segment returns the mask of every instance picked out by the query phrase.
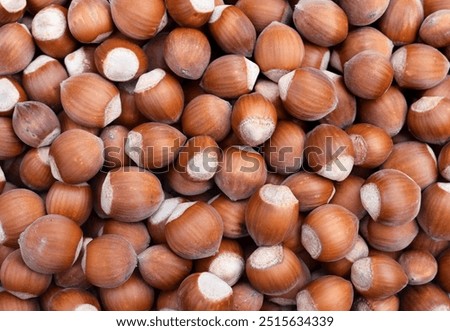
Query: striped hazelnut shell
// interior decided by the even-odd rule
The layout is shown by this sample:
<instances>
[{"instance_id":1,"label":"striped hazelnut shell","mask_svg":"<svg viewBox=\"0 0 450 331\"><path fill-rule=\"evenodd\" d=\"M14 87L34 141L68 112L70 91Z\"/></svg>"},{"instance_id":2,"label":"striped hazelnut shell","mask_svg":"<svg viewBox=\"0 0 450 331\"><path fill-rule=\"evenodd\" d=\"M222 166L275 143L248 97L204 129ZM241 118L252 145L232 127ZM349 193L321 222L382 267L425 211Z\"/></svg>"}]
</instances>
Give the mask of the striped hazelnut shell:
<instances>
[{"instance_id":1,"label":"striped hazelnut shell","mask_svg":"<svg viewBox=\"0 0 450 331\"><path fill-rule=\"evenodd\" d=\"M121 115L121 102L119 92L116 86L99 75L94 73L83 73L78 75L70 77L61 83L61 102L65 112L74 122L87 127L103 128Z\"/></svg>"},{"instance_id":2,"label":"striped hazelnut shell","mask_svg":"<svg viewBox=\"0 0 450 331\"><path fill-rule=\"evenodd\" d=\"M137 256L131 244L121 236L113 234L106 234L93 239L87 245L83 256L82 267L88 281L95 286L107 288L115 288L125 283L131 276L137 265ZM112 251L111 247L116 247Z\"/></svg>"}]
</instances>

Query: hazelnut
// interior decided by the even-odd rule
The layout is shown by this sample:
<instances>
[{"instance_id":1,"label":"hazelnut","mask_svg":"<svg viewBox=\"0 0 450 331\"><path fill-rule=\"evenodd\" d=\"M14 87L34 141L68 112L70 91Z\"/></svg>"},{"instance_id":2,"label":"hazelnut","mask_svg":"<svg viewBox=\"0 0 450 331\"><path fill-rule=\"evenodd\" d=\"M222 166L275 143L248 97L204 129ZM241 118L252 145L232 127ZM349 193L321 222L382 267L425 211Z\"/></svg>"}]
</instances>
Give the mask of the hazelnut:
<instances>
[{"instance_id":1,"label":"hazelnut","mask_svg":"<svg viewBox=\"0 0 450 331\"><path fill-rule=\"evenodd\" d=\"M180 256L186 259L199 259L215 255L219 248L223 233L223 224L219 213L212 207L206 203L201 201L187 202L179 204L173 211L166 223L165 230L166 239L170 249Z\"/></svg>"},{"instance_id":2,"label":"hazelnut","mask_svg":"<svg viewBox=\"0 0 450 331\"><path fill-rule=\"evenodd\" d=\"M259 292L252 287L249 283L245 282L240 282L232 287L233 291L233 295L232 308L233 311L259 311L262 307L264 296Z\"/></svg>"},{"instance_id":3,"label":"hazelnut","mask_svg":"<svg viewBox=\"0 0 450 331\"><path fill-rule=\"evenodd\" d=\"M280 97L284 106L289 114L301 120L310 121L319 120L333 111L336 107L338 102L336 89L334 84L330 78L322 71L314 68L299 68L281 77L278 82L280 93Z\"/></svg>"},{"instance_id":4,"label":"hazelnut","mask_svg":"<svg viewBox=\"0 0 450 331\"><path fill-rule=\"evenodd\" d=\"M18 73L27 67L33 59L35 52L35 46L33 42L33 38L29 30L25 25L15 22L6 24L0 27L0 49L2 49L2 55L0 59L0 75L8 75Z\"/></svg>"},{"instance_id":5,"label":"hazelnut","mask_svg":"<svg viewBox=\"0 0 450 331\"><path fill-rule=\"evenodd\" d=\"M95 65L99 73L110 81L119 82L123 82L138 78L140 76L148 69L148 60L146 55L142 49L136 44L125 39L112 37L105 40L95 49L94 56Z\"/></svg>"},{"instance_id":6,"label":"hazelnut","mask_svg":"<svg viewBox=\"0 0 450 331\"><path fill-rule=\"evenodd\" d=\"M347 14L348 20L351 25L360 26L370 25L376 21L383 15L387 8L389 4L390 0L377 0L366 2L368 1L356 0L358 1L350 0L340 0L339 3L340 6L345 12Z\"/></svg>"},{"instance_id":7,"label":"hazelnut","mask_svg":"<svg viewBox=\"0 0 450 331\"><path fill-rule=\"evenodd\" d=\"M362 122L374 125L383 129L392 137L398 134L404 125L405 124L408 108L407 102L403 94L398 87L392 85L383 95L376 99L372 100L358 100L358 116Z\"/></svg>"},{"instance_id":8,"label":"hazelnut","mask_svg":"<svg viewBox=\"0 0 450 331\"><path fill-rule=\"evenodd\" d=\"M448 98L450 97L450 75L447 75L445 79L437 85L435 87L428 89L424 91L423 96L442 96Z\"/></svg>"},{"instance_id":9,"label":"hazelnut","mask_svg":"<svg viewBox=\"0 0 450 331\"><path fill-rule=\"evenodd\" d=\"M156 310L161 311L179 311L180 309L177 298L177 290L173 290L169 291L160 291L156 299Z\"/></svg>"},{"instance_id":10,"label":"hazelnut","mask_svg":"<svg viewBox=\"0 0 450 331\"><path fill-rule=\"evenodd\" d=\"M13 189L0 195L0 244L15 248L19 248L18 241L19 237L26 228L38 218L45 215L45 208L44 203L40 196L32 191L27 189L19 189Z\"/></svg>"},{"instance_id":11,"label":"hazelnut","mask_svg":"<svg viewBox=\"0 0 450 331\"><path fill-rule=\"evenodd\" d=\"M415 40L421 24L424 18L424 13L422 1L418 0L391 0L387 8L379 21L379 29L397 46L413 43ZM409 13L406 18L405 13Z\"/></svg>"},{"instance_id":12,"label":"hazelnut","mask_svg":"<svg viewBox=\"0 0 450 331\"><path fill-rule=\"evenodd\" d=\"M165 244L160 244L156 245L152 245L138 255L138 263L139 271L143 278L143 280L151 286L160 290L166 291L176 289L185 278L190 274L193 264L191 260L183 258L177 255Z\"/></svg>"},{"instance_id":13,"label":"hazelnut","mask_svg":"<svg viewBox=\"0 0 450 331\"><path fill-rule=\"evenodd\" d=\"M134 273L126 282L119 286L114 288L99 288L99 297L104 309L110 311L147 311L151 309L153 305L155 294L153 289L145 283L141 276L137 273Z\"/></svg>"},{"instance_id":14,"label":"hazelnut","mask_svg":"<svg viewBox=\"0 0 450 331\"><path fill-rule=\"evenodd\" d=\"M45 274L51 274L63 271L68 269L74 264L77 259L81 249L83 240L83 234L78 224L64 216L54 214L50 214L38 218L25 229L18 241L22 257L26 265L31 269L37 272Z\"/></svg>"},{"instance_id":15,"label":"hazelnut","mask_svg":"<svg viewBox=\"0 0 450 331\"><path fill-rule=\"evenodd\" d=\"M293 14L293 19L295 26L302 36L309 40L311 42L320 46L327 47L333 46L339 44L347 37L348 31L348 20L344 10L331 0L300 0L295 6Z\"/></svg>"},{"instance_id":16,"label":"hazelnut","mask_svg":"<svg viewBox=\"0 0 450 331\"><path fill-rule=\"evenodd\" d=\"M165 31L161 31L155 36L149 40L144 44L142 48L150 61L148 62L149 67L149 71L156 69L161 69L165 71L170 71L170 70L164 59L164 44L169 32ZM182 0L180 1L186 1Z\"/></svg>"},{"instance_id":17,"label":"hazelnut","mask_svg":"<svg viewBox=\"0 0 450 331\"><path fill-rule=\"evenodd\" d=\"M402 266L405 272L408 277L408 281L409 285L419 285L426 284L432 281L435 277L438 271L438 264L436 260L431 253L426 251L414 250L408 250L403 252L399 258L398 261Z\"/></svg>"},{"instance_id":18,"label":"hazelnut","mask_svg":"<svg viewBox=\"0 0 450 331\"><path fill-rule=\"evenodd\" d=\"M102 309L99 302L95 295L88 291L83 289L75 288L67 288L58 290L55 294L51 296L50 302L48 304L48 311L98 311Z\"/></svg>"},{"instance_id":19,"label":"hazelnut","mask_svg":"<svg viewBox=\"0 0 450 331\"><path fill-rule=\"evenodd\" d=\"M306 134L300 125L290 121L284 120L278 122L270 138L264 143L263 150L264 157L269 168L280 174L292 174L298 172L301 168L303 164L303 153Z\"/></svg>"},{"instance_id":20,"label":"hazelnut","mask_svg":"<svg viewBox=\"0 0 450 331\"><path fill-rule=\"evenodd\" d=\"M277 83L268 79L262 78L258 78L256 83L254 87L254 91L260 93L270 101L275 107L277 114L278 120L282 120L291 119L291 117L285 110L280 97L280 92Z\"/></svg>"},{"instance_id":21,"label":"hazelnut","mask_svg":"<svg viewBox=\"0 0 450 331\"><path fill-rule=\"evenodd\" d=\"M450 299L447 293L443 291L440 287L432 283L427 283L427 284L415 286L409 286L401 293L400 298L400 309L404 311L450 311Z\"/></svg>"},{"instance_id":22,"label":"hazelnut","mask_svg":"<svg viewBox=\"0 0 450 331\"><path fill-rule=\"evenodd\" d=\"M125 222L139 222L151 216L159 207L162 202L164 197L160 181L154 174L146 170L132 166L117 168L109 171L99 184L95 191L97 208L108 217Z\"/></svg>"},{"instance_id":23,"label":"hazelnut","mask_svg":"<svg viewBox=\"0 0 450 331\"><path fill-rule=\"evenodd\" d=\"M303 262L290 250L280 245L274 246L262 246L253 251L246 261L246 274L251 285L260 292L267 295L280 295L288 292L292 289L297 286L299 282L305 285L310 281L310 274L309 270Z\"/></svg>"},{"instance_id":24,"label":"hazelnut","mask_svg":"<svg viewBox=\"0 0 450 331\"><path fill-rule=\"evenodd\" d=\"M232 302L232 298L233 290L227 283L212 273L206 272L199 273L194 273L185 278L178 289L177 294L177 299L179 307L182 310L192 311L193 310L202 311L213 310L211 311L230 310Z\"/></svg>"},{"instance_id":25,"label":"hazelnut","mask_svg":"<svg viewBox=\"0 0 450 331\"><path fill-rule=\"evenodd\" d=\"M341 259L334 261L324 263L323 266L327 273L338 276L346 278L350 276L352 266L354 262L360 259L368 256L369 252L369 248L367 243L362 237L358 235L356 242L352 249Z\"/></svg>"},{"instance_id":26,"label":"hazelnut","mask_svg":"<svg viewBox=\"0 0 450 331\"><path fill-rule=\"evenodd\" d=\"M47 213L52 214L58 214L69 218L78 224L81 225L86 222L92 211L93 205L92 198L93 200L93 193L89 184L83 183L76 185L71 185L56 181L52 184L47 193L45 200Z\"/></svg>"},{"instance_id":27,"label":"hazelnut","mask_svg":"<svg viewBox=\"0 0 450 331\"><path fill-rule=\"evenodd\" d=\"M67 1L65 0L27 0L27 9L30 13L34 15L39 11L44 8L52 4L63 4Z\"/></svg>"},{"instance_id":28,"label":"hazelnut","mask_svg":"<svg viewBox=\"0 0 450 331\"><path fill-rule=\"evenodd\" d=\"M76 49L77 43L70 33L67 20L68 9L58 4L50 4L38 12L33 18L31 24L31 30L34 40L41 51L48 56L59 59L63 58Z\"/></svg>"},{"instance_id":29,"label":"hazelnut","mask_svg":"<svg viewBox=\"0 0 450 331\"><path fill-rule=\"evenodd\" d=\"M168 12L175 22L182 26L196 28L200 27L207 23L215 7L215 0L166 0L165 3Z\"/></svg>"},{"instance_id":30,"label":"hazelnut","mask_svg":"<svg viewBox=\"0 0 450 331\"><path fill-rule=\"evenodd\" d=\"M409 222L399 225L386 225L375 221L369 217L364 217L360 223L360 232L370 246L376 249L386 252L393 252L400 251L409 246L419 232L419 227L417 223L414 219Z\"/></svg>"},{"instance_id":31,"label":"hazelnut","mask_svg":"<svg viewBox=\"0 0 450 331\"><path fill-rule=\"evenodd\" d=\"M153 121L165 123L174 123L178 121L182 113L184 105L184 93L180 84L176 78L162 69L157 68L140 76L136 84L134 91L134 97L137 109L147 118Z\"/></svg>"},{"instance_id":32,"label":"hazelnut","mask_svg":"<svg viewBox=\"0 0 450 331\"><path fill-rule=\"evenodd\" d=\"M444 47L450 44L450 39L445 31L448 31L448 22L450 19L450 8L445 10L440 10L433 13L426 17L422 23L419 31L419 35L422 40L426 43L432 46L437 48Z\"/></svg>"},{"instance_id":33,"label":"hazelnut","mask_svg":"<svg viewBox=\"0 0 450 331\"><path fill-rule=\"evenodd\" d=\"M68 78L68 75L65 69L61 63L55 59L45 55L40 55L34 60L24 69L22 77L22 84L30 99L36 101L40 101L56 111L61 110L60 86L61 82Z\"/></svg>"},{"instance_id":34,"label":"hazelnut","mask_svg":"<svg viewBox=\"0 0 450 331\"><path fill-rule=\"evenodd\" d=\"M72 76L65 80L61 84L61 102L65 112L75 122L83 126L100 128L104 127L120 116L121 112L121 103L119 91L115 85L103 78L99 74L93 73L83 73L78 75Z\"/></svg>"},{"instance_id":35,"label":"hazelnut","mask_svg":"<svg viewBox=\"0 0 450 331\"><path fill-rule=\"evenodd\" d=\"M317 126L306 135L305 150L305 160L310 168L317 174L329 179L337 181L341 181L348 177L353 168L355 159L355 153L352 140L346 132L338 127L327 124L321 124Z\"/></svg>"},{"instance_id":36,"label":"hazelnut","mask_svg":"<svg viewBox=\"0 0 450 331\"><path fill-rule=\"evenodd\" d=\"M0 116L7 116L11 115L13 111L15 106L18 102L22 102L28 99L27 95L24 89L20 83L15 79L11 76L4 76L0 78Z\"/></svg>"},{"instance_id":37,"label":"hazelnut","mask_svg":"<svg viewBox=\"0 0 450 331\"><path fill-rule=\"evenodd\" d=\"M407 117L407 123L409 131L418 139L424 142L432 144L445 144L449 139L450 133L448 127L448 123L450 123L450 113L449 109L450 103L450 99L437 96L436 97L432 96L430 97L424 96L411 105Z\"/></svg>"},{"instance_id":38,"label":"hazelnut","mask_svg":"<svg viewBox=\"0 0 450 331\"><path fill-rule=\"evenodd\" d=\"M413 179L418 184L421 189L424 189L438 179L437 162L435 154L429 145L415 141L406 141L394 145L391 153L381 167L383 169L395 169L401 171Z\"/></svg>"},{"instance_id":39,"label":"hazelnut","mask_svg":"<svg viewBox=\"0 0 450 331\"><path fill-rule=\"evenodd\" d=\"M338 276L331 275L327 275L318 278L307 284L296 296L296 305L298 311L349 311L352 306L353 298L353 288L351 283L347 280Z\"/></svg>"},{"instance_id":40,"label":"hazelnut","mask_svg":"<svg viewBox=\"0 0 450 331\"><path fill-rule=\"evenodd\" d=\"M179 77L194 80L200 79L209 63L211 54L211 47L205 34L199 30L191 28L177 27L171 31L165 39L164 44L164 59L169 68Z\"/></svg>"},{"instance_id":41,"label":"hazelnut","mask_svg":"<svg viewBox=\"0 0 450 331\"><path fill-rule=\"evenodd\" d=\"M265 184L252 195L247 203L245 215L245 221L248 232L258 246L271 246L279 244L291 233L298 219L299 206L299 202L291 191L288 186L282 185Z\"/></svg>"},{"instance_id":42,"label":"hazelnut","mask_svg":"<svg viewBox=\"0 0 450 331\"><path fill-rule=\"evenodd\" d=\"M8 23L12 23L17 21L22 18L26 10L27 2L26 0L22 0L12 1L7 0L5 1L0 1L0 24L2 25Z\"/></svg>"},{"instance_id":43,"label":"hazelnut","mask_svg":"<svg viewBox=\"0 0 450 331\"><path fill-rule=\"evenodd\" d=\"M135 250L137 255L143 251L149 246L150 240L150 236L147 230L146 225L142 222L128 223L110 219L105 221L101 230L100 229L100 234L116 234L122 236L130 242Z\"/></svg>"},{"instance_id":44,"label":"hazelnut","mask_svg":"<svg viewBox=\"0 0 450 331\"><path fill-rule=\"evenodd\" d=\"M425 0L423 1L424 11L425 17L439 10L446 9L450 9L450 5L444 0Z\"/></svg>"},{"instance_id":45,"label":"hazelnut","mask_svg":"<svg viewBox=\"0 0 450 331\"><path fill-rule=\"evenodd\" d=\"M131 130L128 134L125 144L125 153L139 166L149 169L155 169L167 167L175 160L187 138L177 129L167 124L155 122L148 122L139 125Z\"/></svg>"},{"instance_id":46,"label":"hazelnut","mask_svg":"<svg viewBox=\"0 0 450 331\"><path fill-rule=\"evenodd\" d=\"M68 8L68 15L67 19L70 32L72 36L82 43L99 43L106 39L113 31L113 22L111 16L111 11L109 2L105 0L72 0Z\"/></svg>"},{"instance_id":47,"label":"hazelnut","mask_svg":"<svg viewBox=\"0 0 450 331\"><path fill-rule=\"evenodd\" d=\"M212 94L204 94L196 97L189 102L185 107L182 114L181 119L182 130L185 135L190 136L196 136L207 135L213 138L217 142L222 141L230 131L231 127L231 119L232 107L230 103Z\"/></svg>"},{"instance_id":48,"label":"hazelnut","mask_svg":"<svg viewBox=\"0 0 450 331\"><path fill-rule=\"evenodd\" d=\"M131 244L121 236L113 234L106 234L95 238L86 245L82 263L82 267L88 281L92 284L101 288L115 288L125 283L131 276L137 265L137 256ZM113 250L109 249L112 247L116 248Z\"/></svg>"},{"instance_id":49,"label":"hazelnut","mask_svg":"<svg viewBox=\"0 0 450 331\"><path fill-rule=\"evenodd\" d=\"M363 296L357 297L354 301L352 310L357 311L398 311L399 309L400 301L397 295L393 295L384 299L377 299L367 298Z\"/></svg>"},{"instance_id":50,"label":"hazelnut","mask_svg":"<svg viewBox=\"0 0 450 331\"><path fill-rule=\"evenodd\" d=\"M302 39L296 30L282 23L275 21L269 25L259 34L255 47L255 60L264 75L276 83L284 75L291 71L300 67L304 56L304 47Z\"/></svg>"},{"instance_id":51,"label":"hazelnut","mask_svg":"<svg viewBox=\"0 0 450 331\"><path fill-rule=\"evenodd\" d=\"M78 129L83 130L92 134L97 135L100 133L100 128L91 127L87 127L79 124L75 122L69 117L65 111L62 111L57 115L60 123L61 128L61 132L65 132L74 129Z\"/></svg>"},{"instance_id":52,"label":"hazelnut","mask_svg":"<svg viewBox=\"0 0 450 331\"><path fill-rule=\"evenodd\" d=\"M103 149L104 148L102 140L98 137L86 131L78 129L75 129L64 132L55 139L50 147L49 154L49 160L53 177L58 180L70 184L79 184L87 181L93 178L102 167L104 162Z\"/></svg>"},{"instance_id":53,"label":"hazelnut","mask_svg":"<svg viewBox=\"0 0 450 331\"><path fill-rule=\"evenodd\" d=\"M344 207L356 215L360 220L365 216L366 212L362 204L360 194L360 190L365 181L364 179L358 176L350 174L344 181L334 183L334 194L329 201L331 204L335 204L340 205Z\"/></svg>"},{"instance_id":54,"label":"hazelnut","mask_svg":"<svg viewBox=\"0 0 450 331\"><path fill-rule=\"evenodd\" d=\"M394 74L395 80L400 87L406 88L423 90L431 88L437 85L445 79L450 66L450 62L440 51L433 47L425 44L413 43L401 47L396 50L391 57L391 62L394 69ZM404 9L402 6L402 16Z\"/></svg>"},{"instance_id":55,"label":"hazelnut","mask_svg":"<svg viewBox=\"0 0 450 331\"><path fill-rule=\"evenodd\" d=\"M68 269L58 273L54 273L54 281L55 285L65 288L73 288L88 289L92 286L87 280L82 268L82 257L84 253L84 248L88 242L93 239L85 236L83 239L83 245L81 250L79 256L73 265Z\"/></svg>"},{"instance_id":56,"label":"hazelnut","mask_svg":"<svg viewBox=\"0 0 450 331\"><path fill-rule=\"evenodd\" d=\"M355 261L351 269L351 281L357 292L368 298L379 299L383 299L399 293L408 283L408 278L401 265L392 258L385 255L379 255L377 256L366 257Z\"/></svg>"},{"instance_id":57,"label":"hazelnut","mask_svg":"<svg viewBox=\"0 0 450 331\"><path fill-rule=\"evenodd\" d=\"M231 126L238 139L242 141L246 145L254 147L263 143L271 137L275 129L277 122L277 117L276 110L272 103L260 93L257 92L244 95L238 98L234 104L231 117Z\"/></svg>"},{"instance_id":58,"label":"hazelnut","mask_svg":"<svg viewBox=\"0 0 450 331\"><path fill-rule=\"evenodd\" d=\"M368 168L375 168L383 164L392 152L393 145L393 141L386 131L381 128L372 125L370 124L361 123L352 125L346 129L346 131L353 143L353 147L355 152L355 165L358 166Z\"/></svg>"},{"instance_id":59,"label":"hazelnut","mask_svg":"<svg viewBox=\"0 0 450 331\"><path fill-rule=\"evenodd\" d=\"M281 183L290 188L292 192L299 202L300 206L299 210L303 212L312 210L319 206L329 203L335 193L334 183L328 179L318 175L304 171L300 171L289 176Z\"/></svg>"},{"instance_id":60,"label":"hazelnut","mask_svg":"<svg viewBox=\"0 0 450 331\"><path fill-rule=\"evenodd\" d=\"M170 166L169 170L165 175L165 181L167 185L169 190L172 190L177 193L183 196L191 197L194 201L196 196L203 194L209 191L213 188L214 184L214 180L213 179L202 181L194 181L188 178L175 168L175 166Z\"/></svg>"},{"instance_id":61,"label":"hazelnut","mask_svg":"<svg viewBox=\"0 0 450 331\"><path fill-rule=\"evenodd\" d=\"M436 239L450 240L450 229L448 219L449 214L448 210L450 206L448 202L450 198L450 184L446 182L437 182L428 186L423 192L421 202L420 211L417 217L418 222L422 229L430 236Z\"/></svg>"},{"instance_id":62,"label":"hazelnut","mask_svg":"<svg viewBox=\"0 0 450 331\"><path fill-rule=\"evenodd\" d=\"M388 59L391 57L394 45L388 37L374 27L368 26L356 28L349 32L348 36L336 50L338 58L337 68L340 72L344 67L345 63L358 54L365 51L370 51L378 53ZM361 1L356 1L355 3Z\"/></svg>"},{"instance_id":63,"label":"hazelnut","mask_svg":"<svg viewBox=\"0 0 450 331\"><path fill-rule=\"evenodd\" d=\"M362 204L374 221L393 226L397 225L401 225L409 222L415 218L419 212L421 204L421 192L420 188L409 176L398 170L392 169L384 169L376 172L369 176L360 191Z\"/></svg>"},{"instance_id":64,"label":"hazelnut","mask_svg":"<svg viewBox=\"0 0 450 331\"><path fill-rule=\"evenodd\" d=\"M424 231L420 228L418 233L409 247L411 249L427 251L429 252L435 257L439 256L448 246L448 241L440 239L436 239L430 236Z\"/></svg>"},{"instance_id":65,"label":"hazelnut","mask_svg":"<svg viewBox=\"0 0 450 331\"><path fill-rule=\"evenodd\" d=\"M179 171L182 176L191 181L207 181L213 178L217 170L218 162L220 151L216 142L210 136L197 136L188 140L186 143L181 149L175 166L177 171Z\"/></svg>"},{"instance_id":66,"label":"hazelnut","mask_svg":"<svg viewBox=\"0 0 450 331\"><path fill-rule=\"evenodd\" d=\"M450 283L448 275L449 275L450 269L450 249L446 249L438 258L437 280L440 286L447 292L449 292L450 287Z\"/></svg>"},{"instance_id":67,"label":"hazelnut","mask_svg":"<svg viewBox=\"0 0 450 331\"><path fill-rule=\"evenodd\" d=\"M26 144L32 147L38 148L48 146L58 137L61 131L60 124L56 115L52 109L43 103L36 101L24 101L16 104L12 118L12 123L15 134Z\"/></svg>"},{"instance_id":68,"label":"hazelnut","mask_svg":"<svg viewBox=\"0 0 450 331\"><path fill-rule=\"evenodd\" d=\"M144 3L138 2L130 2L126 0L111 0L110 3L112 20L116 27L125 35L131 38L139 40L144 40L152 38L166 26L168 19L165 6L163 0L151 0Z\"/></svg>"},{"instance_id":69,"label":"hazelnut","mask_svg":"<svg viewBox=\"0 0 450 331\"><path fill-rule=\"evenodd\" d=\"M394 70L389 60L380 53L372 51L363 51L354 56L344 64L344 77L345 83L348 89L357 96L364 99L376 99L383 95L390 86L394 77Z\"/></svg>"},{"instance_id":70,"label":"hazelnut","mask_svg":"<svg viewBox=\"0 0 450 331\"><path fill-rule=\"evenodd\" d=\"M118 84L122 108L122 111L119 117L112 124L125 126L127 129L131 129L147 121L146 117L140 112L136 105L135 98L134 90L135 90L136 81L131 81Z\"/></svg>"},{"instance_id":71,"label":"hazelnut","mask_svg":"<svg viewBox=\"0 0 450 331\"><path fill-rule=\"evenodd\" d=\"M8 255L2 263L0 270L0 276L2 280L2 287L10 293L23 300L38 297L46 291L50 284L52 276L36 272L29 268L23 261L20 250L18 249Z\"/></svg>"},{"instance_id":72,"label":"hazelnut","mask_svg":"<svg viewBox=\"0 0 450 331\"><path fill-rule=\"evenodd\" d=\"M200 86L207 92L215 95L221 98L235 98L248 93L253 90L258 75L260 71L258 65L241 55L229 54L220 57L211 62L206 69L201 80Z\"/></svg>"},{"instance_id":73,"label":"hazelnut","mask_svg":"<svg viewBox=\"0 0 450 331\"><path fill-rule=\"evenodd\" d=\"M40 309L39 302L36 298L27 299L25 300L21 299L6 291L0 291L0 311L37 311Z\"/></svg>"},{"instance_id":74,"label":"hazelnut","mask_svg":"<svg viewBox=\"0 0 450 331\"><path fill-rule=\"evenodd\" d=\"M270 0L262 2L257 0L238 0L235 5L238 8L248 17L253 24L258 34L271 23L277 21L286 24L289 22L292 17L292 9L287 1L281 0Z\"/></svg>"},{"instance_id":75,"label":"hazelnut","mask_svg":"<svg viewBox=\"0 0 450 331\"><path fill-rule=\"evenodd\" d=\"M29 188L35 191L44 191L48 190L55 181L54 177L52 176L51 171L49 160L49 147L41 147L43 148L31 149L26 152L20 164L19 173L21 181Z\"/></svg>"},{"instance_id":76,"label":"hazelnut","mask_svg":"<svg viewBox=\"0 0 450 331\"><path fill-rule=\"evenodd\" d=\"M313 258L319 261L330 262L341 259L348 254L356 243L359 225L359 220L355 215L340 205L326 204L315 209L306 217L301 226L301 241L304 247Z\"/></svg>"},{"instance_id":77,"label":"hazelnut","mask_svg":"<svg viewBox=\"0 0 450 331\"><path fill-rule=\"evenodd\" d=\"M444 177L447 181L448 180L450 179L450 143L446 143L442 148L439 153L438 160L438 164L439 172L443 178Z\"/></svg>"},{"instance_id":78,"label":"hazelnut","mask_svg":"<svg viewBox=\"0 0 450 331\"><path fill-rule=\"evenodd\" d=\"M326 47L319 46L315 44L311 43L307 41L303 41L304 47L304 55L302 63L301 62L301 67L312 67L317 69L324 70L328 67L330 60L331 54L330 50Z\"/></svg>"},{"instance_id":79,"label":"hazelnut","mask_svg":"<svg viewBox=\"0 0 450 331\"><path fill-rule=\"evenodd\" d=\"M263 156L248 146L232 146L225 149L219 159L219 166L214 179L216 184L227 197L234 201L248 198L260 187L265 183L267 176L267 168Z\"/></svg>"},{"instance_id":80,"label":"hazelnut","mask_svg":"<svg viewBox=\"0 0 450 331\"><path fill-rule=\"evenodd\" d=\"M215 7L208 21L208 27L212 36L221 49L227 53L242 55L246 57L252 57L256 39L256 31L254 26L251 21L239 7L228 5L220 5Z\"/></svg>"},{"instance_id":81,"label":"hazelnut","mask_svg":"<svg viewBox=\"0 0 450 331\"><path fill-rule=\"evenodd\" d=\"M104 167L110 169L130 165L130 160L128 156L125 152L126 139L128 135L129 131L126 127L119 125L109 125L103 129L100 135L104 145L104 156L105 160Z\"/></svg>"}]
</instances>

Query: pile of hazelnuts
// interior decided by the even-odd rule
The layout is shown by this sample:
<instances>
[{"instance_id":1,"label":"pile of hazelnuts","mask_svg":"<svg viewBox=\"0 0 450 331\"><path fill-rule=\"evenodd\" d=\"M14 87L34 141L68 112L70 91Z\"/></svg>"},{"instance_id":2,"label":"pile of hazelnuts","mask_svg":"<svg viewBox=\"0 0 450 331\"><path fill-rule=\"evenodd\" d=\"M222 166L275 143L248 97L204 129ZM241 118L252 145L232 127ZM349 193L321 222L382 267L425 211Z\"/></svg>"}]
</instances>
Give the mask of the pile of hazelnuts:
<instances>
[{"instance_id":1,"label":"pile of hazelnuts","mask_svg":"<svg viewBox=\"0 0 450 331\"><path fill-rule=\"evenodd\" d=\"M294 0L0 0L0 310L446 310L450 310L450 1L444 0Z\"/></svg>"}]
</instances>

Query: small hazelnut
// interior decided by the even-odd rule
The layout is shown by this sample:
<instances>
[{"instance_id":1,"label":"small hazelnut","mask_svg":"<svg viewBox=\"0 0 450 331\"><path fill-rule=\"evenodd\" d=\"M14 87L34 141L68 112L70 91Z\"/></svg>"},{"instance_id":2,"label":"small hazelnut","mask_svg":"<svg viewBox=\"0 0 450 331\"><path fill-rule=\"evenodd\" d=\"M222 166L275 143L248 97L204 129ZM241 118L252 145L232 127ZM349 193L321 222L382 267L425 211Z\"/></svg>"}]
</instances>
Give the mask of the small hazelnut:
<instances>
[{"instance_id":1,"label":"small hazelnut","mask_svg":"<svg viewBox=\"0 0 450 331\"><path fill-rule=\"evenodd\" d=\"M138 255L138 263L139 271L142 276L144 281L154 288L164 291L172 290L176 289L185 278L190 274L193 264L191 260L183 258L177 255L165 244L160 244L156 245L152 245Z\"/></svg>"},{"instance_id":2,"label":"small hazelnut","mask_svg":"<svg viewBox=\"0 0 450 331\"><path fill-rule=\"evenodd\" d=\"M348 311L351 309L353 300L353 288L351 283L347 280L338 276L331 275L327 275L318 278L307 284L296 296L296 305L298 311Z\"/></svg>"},{"instance_id":3,"label":"small hazelnut","mask_svg":"<svg viewBox=\"0 0 450 331\"><path fill-rule=\"evenodd\" d=\"M212 36L221 49L227 53L242 55L246 57L251 57L255 46L256 36L256 31L254 26L251 21L239 7L228 5L220 5L215 7L208 21L208 27Z\"/></svg>"},{"instance_id":4,"label":"small hazelnut","mask_svg":"<svg viewBox=\"0 0 450 331\"><path fill-rule=\"evenodd\" d=\"M115 288L125 283L131 276L137 265L137 256L131 244L121 236L113 234L106 234L95 238L86 245L82 263L82 267L88 281L93 285L103 288ZM110 247L114 247L113 251Z\"/></svg>"},{"instance_id":5,"label":"small hazelnut","mask_svg":"<svg viewBox=\"0 0 450 331\"><path fill-rule=\"evenodd\" d=\"M223 233L223 224L219 213L212 207L206 203L201 201L187 202L179 204L173 211L166 223L165 230L166 239L170 249L183 258L188 259L199 259L215 255L219 248Z\"/></svg>"},{"instance_id":6,"label":"small hazelnut","mask_svg":"<svg viewBox=\"0 0 450 331\"><path fill-rule=\"evenodd\" d=\"M367 257L358 260L354 263L351 269L351 281L357 292L368 298L379 299L383 299L399 293L408 283L408 278L401 265L392 258L385 255L379 255L375 256Z\"/></svg>"},{"instance_id":7,"label":"small hazelnut","mask_svg":"<svg viewBox=\"0 0 450 331\"><path fill-rule=\"evenodd\" d=\"M70 32L74 38L83 43L99 43L106 39L113 31L113 22L111 16L111 11L109 2L106 0L72 0L68 8L68 15L67 19Z\"/></svg>"},{"instance_id":8,"label":"small hazelnut","mask_svg":"<svg viewBox=\"0 0 450 331\"><path fill-rule=\"evenodd\" d=\"M83 240L83 234L78 224L64 216L55 214L48 214L37 219L27 227L18 240L22 257L26 265L31 269L37 272L45 274L51 274L63 271L68 269L74 264L77 259L81 249Z\"/></svg>"},{"instance_id":9,"label":"small hazelnut","mask_svg":"<svg viewBox=\"0 0 450 331\"><path fill-rule=\"evenodd\" d=\"M163 0L152 0L144 2L133 2L131 3L127 0L111 0L110 3L112 20L116 27L125 35L131 38L139 40L144 40L152 38L166 26L168 19L165 6Z\"/></svg>"},{"instance_id":10,"label":"small hazelnut","mask_svg":"<svg viewBox=\"0 0 450 331\"><path fill-rule=\"evenodd\" d=\"M58 180L70 184L79 184L87 181L93 178L99 171L102 167L104 162L103 149L104 148L102 140L98 137L86 131L78 129L73 129L62 133L55 139L50 147L49 154L49 160L53 177Z\"/></svg>"},{"instance_id":11,"label":"small hazelnut","mask_svg":"<svg viewBox=\"0 0 450 331\"><path fill-rule=\"evenodd\" d=\"M205 311L212 310L210 311L230 310L232 304L233 290L227 283L212 273L206 272L194 273L185 278L178 289L177 294L177 299L180 310L194 311Z\"/></svg>"}]
</instances>

